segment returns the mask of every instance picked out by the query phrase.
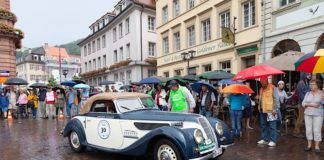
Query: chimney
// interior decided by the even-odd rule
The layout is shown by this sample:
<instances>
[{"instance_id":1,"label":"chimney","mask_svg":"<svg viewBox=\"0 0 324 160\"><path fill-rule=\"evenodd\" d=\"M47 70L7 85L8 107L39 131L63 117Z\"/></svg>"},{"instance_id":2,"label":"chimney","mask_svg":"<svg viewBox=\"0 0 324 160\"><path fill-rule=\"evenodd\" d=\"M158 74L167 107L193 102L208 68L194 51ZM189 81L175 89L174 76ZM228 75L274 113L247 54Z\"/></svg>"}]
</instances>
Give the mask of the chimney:
<instances>
[{"instance_id":1,"label":"chimney","mask_svg":"<svg viewBox=\"0 0 324 160\"><path fill-rule=\"evenodd\" d=\"M48 49L49 46L47 42L46 44L45 42L44 47L45 50Z\"/></svg>"}]
</instances>

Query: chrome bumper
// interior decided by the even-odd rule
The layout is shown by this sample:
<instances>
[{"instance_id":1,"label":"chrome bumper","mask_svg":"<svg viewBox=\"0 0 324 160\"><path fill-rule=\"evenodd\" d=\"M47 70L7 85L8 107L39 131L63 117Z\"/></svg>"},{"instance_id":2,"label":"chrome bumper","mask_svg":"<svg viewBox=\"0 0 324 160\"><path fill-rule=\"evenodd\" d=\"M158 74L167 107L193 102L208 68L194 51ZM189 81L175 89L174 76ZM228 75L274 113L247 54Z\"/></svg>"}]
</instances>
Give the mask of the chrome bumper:
<instances>
[{"instance_id":1,"label":"chrome bumper","mask_svg":"<svg viewBox=\"0 0 324 160\"><path fill-rule=\"evenodd\" d=\"M213 150L214 151L204 156L192 159L189 160L206 160L217 157L218 156L222 154L223 152L222 148L215 148L217 149Z\"/></svg>"}]
</instances>

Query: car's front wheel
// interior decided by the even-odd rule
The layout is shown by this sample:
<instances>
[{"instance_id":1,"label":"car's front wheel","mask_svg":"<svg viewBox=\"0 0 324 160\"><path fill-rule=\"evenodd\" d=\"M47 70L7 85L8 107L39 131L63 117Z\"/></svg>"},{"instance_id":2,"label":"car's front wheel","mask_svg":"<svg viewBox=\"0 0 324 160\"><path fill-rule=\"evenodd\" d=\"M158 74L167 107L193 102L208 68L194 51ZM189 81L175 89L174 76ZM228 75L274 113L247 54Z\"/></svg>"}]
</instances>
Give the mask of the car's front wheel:
<instances>
[{"instance_id":1,"label":"car's front wheel","mask_svg":"<svg viewBox=\"0 0 324 160\"><path fill-rule=\"evenodd\" d=\"M154 151L154 160L181 160L182 158L178 148L170 141L166 139L161 139L155 144Z\"/></svg>"},{"instance_id":2,"label":"car's front wheel","mask_svg":"<svg viewBox=\"0 0 324 160\"><path fill-rule=\"evenodd\" d=\"M69 136L69 142L72 149L76 152L82 152L84 148L80 142L80 137L78 133L74 131L72 131Z\"/></svg>"}]
</instances>

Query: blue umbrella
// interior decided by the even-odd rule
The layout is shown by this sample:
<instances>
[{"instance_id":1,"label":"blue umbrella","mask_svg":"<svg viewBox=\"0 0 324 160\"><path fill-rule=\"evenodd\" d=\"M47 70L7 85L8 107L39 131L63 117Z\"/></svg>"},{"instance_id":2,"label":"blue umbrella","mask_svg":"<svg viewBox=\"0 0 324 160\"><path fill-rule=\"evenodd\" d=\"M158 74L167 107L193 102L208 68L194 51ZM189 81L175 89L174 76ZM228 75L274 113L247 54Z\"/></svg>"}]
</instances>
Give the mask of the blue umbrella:
<instances>
[{"instance_id":1,"label":"blue umbrella","mask_svg":"<svg viewBox=\"0 0 324 160\"><path fill-rule=\"evenodd\" d=\"M81 84L74 85L73 88L78 89L90 89L90 86L89 85L80 83Z\"/></svg>"},{"instance_id":2,"label":"blue umbrella","mask_svg":"<svg viewBox=\"0 0 324 160\"><path fill-rule=\"evenodd\" d=\"M65 81L61 83L61 85L73 87L73 86L77 84L73 81Z\"/></svg>"},{"instance_id":3,"label":"blue umbrella","mask_svg":"<svg viewBox=\"0 0 324 160\"><path fill-rule=\"evenodd\" d=\"M141 84L157 84L162 83L163 80L161 78L157 77L147 77L149 78L145 78L138 83Z\"/></svg>"},{"instance_id":4,"label":"blue umbrella","mask_svg":"<svg viewBox=\"0 0 324 160\"><path fill-rule=\"evenodd\" d=\"M227 85L236 84L244 84L241 82L235 81L231 79L224 79L220 81L219 82L219 83L224 84L229 84Z\"/></svg>"},{"instance_id":5,"label":"blue umbrella","mask_svg":"<svg viewBox=\"0 0 324 160\"><path fill-rule=\"evenodd\" d=\"M217 95L217 91L216 90L212 85L204 81L200 81L192 84L191 85L192 90L198 93L200 93L201 89L202 86L204 85L208 87L208 90L214 92L215 96Z\"/></svg>"}]
</instances>

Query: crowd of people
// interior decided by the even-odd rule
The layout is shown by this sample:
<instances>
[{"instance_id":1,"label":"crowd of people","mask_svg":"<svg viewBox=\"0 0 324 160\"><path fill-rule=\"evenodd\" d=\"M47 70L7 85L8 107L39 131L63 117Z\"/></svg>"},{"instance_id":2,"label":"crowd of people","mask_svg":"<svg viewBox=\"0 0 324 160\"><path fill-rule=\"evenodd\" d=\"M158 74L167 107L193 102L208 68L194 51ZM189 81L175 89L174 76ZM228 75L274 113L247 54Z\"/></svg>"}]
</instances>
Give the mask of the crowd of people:
<instances>
[{"instance_id":1,"label":"crowd of people","mask_svg":"<svg viewBox=\"0 0 324 160\"><path fill-rule=\"evenodd\" d=\"M133 86L126 91L133 92L142 92L147 94L153 98L160 110L165 111L185 113L196 113L208 117L219 117L221 108L228 105L229 117L233 136L237 137L241 137L243 133L242 123L245 129L253 130L250 122L252 118L260 118L261 138L257 143L261 145L267 145L271 147L275 147L281 134L281 125L285 119L287 103L296 104L298 112L294 130L294 136L299 137L306 137L307 141L306 151L312 150L312 142L315 141L315 152L320 152L319 144L322 139L321 134L324 116L324 88L320 81L312 79L311 74L302 73L301 78L291 94L285 91L285 81L279 81L276 86L268 82L268 77L264 77L260 78L261 87L255 90L255 94L222 94L222 85L215 85L212 92L208 85L202 85L199 93L192 91L190 85L182 86L175 80L171 80L166 87L161 84L149 85L143 87ZM8 116L8 112L12 113L14 118L27 117L30 112L33 118L53 119L58 118L59 113L64 113L65 117L71 117L78 114L84 103L93 91L93 88L89 89L75 89L71 88L61 89L53 89L52 87L32 89L25 90L21 89L17 91L13 86L2 88L0 96L0 103L2 115L5 120ZM114 86L111 87L107 86L104 92L117 92ZM305 132L303 135L301 126L305 121ZM250 83L246 82L245 85L250 87Z\"/></svg>"}]
</instances>

